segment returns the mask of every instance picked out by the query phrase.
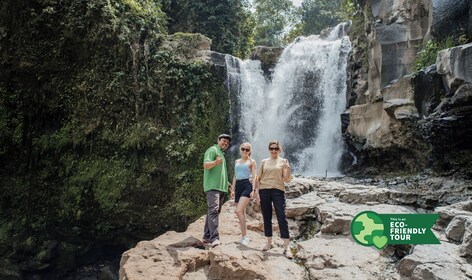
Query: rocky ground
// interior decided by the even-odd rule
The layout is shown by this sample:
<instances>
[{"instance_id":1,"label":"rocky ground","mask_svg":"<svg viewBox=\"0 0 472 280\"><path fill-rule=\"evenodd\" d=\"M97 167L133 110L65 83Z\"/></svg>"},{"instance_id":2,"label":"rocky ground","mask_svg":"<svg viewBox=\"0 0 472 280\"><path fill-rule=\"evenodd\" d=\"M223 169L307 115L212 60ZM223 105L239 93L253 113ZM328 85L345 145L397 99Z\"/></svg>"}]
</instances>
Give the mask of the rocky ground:
<instances>
[{"instance_id":1,"label":"rocky ground","mask_svg":"<svg viewBox=\"0 0 472 280\"><path fill-rule=\"evenodd\" d=\"M293 240L291 246L297 258L290 260L283 256L282 242L278 235L277 223L274 216L274 248L266 252L260 251L265 242L261 215L257 204L253 203L247 208L248 234L251 240L248 246L239 245L240 232L233 201L225 202L220 219L220 232L222 245L207 249L201 242L204 217L191 224L185 232L170 231L150 241L142 241L134 248L125 252L121 259L119 279L136 280L147 279L472 279L472 206L470 182L419 175L406 178L398 177L387 179L357 179L349 178L325 179L295 177L287 186L287 215ZM440 241L441 245L389 245L381 250L362 246L354 242L350 234L350 222L358 212L370 210L380 213L441 213L433 231Z\"/></svg>"}]
</instances>

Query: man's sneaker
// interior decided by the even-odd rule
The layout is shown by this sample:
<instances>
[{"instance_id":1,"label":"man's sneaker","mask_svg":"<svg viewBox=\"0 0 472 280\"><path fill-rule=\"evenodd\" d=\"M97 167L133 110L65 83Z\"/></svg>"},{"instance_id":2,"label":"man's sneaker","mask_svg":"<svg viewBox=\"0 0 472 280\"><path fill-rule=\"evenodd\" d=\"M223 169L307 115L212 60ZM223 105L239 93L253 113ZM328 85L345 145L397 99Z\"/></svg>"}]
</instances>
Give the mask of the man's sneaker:
<instances>
[{"instance_id":1,"label":"man's sneaker","mask_svg":"<svg viewBox=\"0 0 472 280\"><path fill-rule=\"evenodd\" d=\"M220 239L216 239L211 243L211 247L215 247L221 244L219 240Z\"/></svg>"},{"instance_id":2,"label":"man's sneaker","mask_svg":"<svg viewBox=\"0 0 472 280\"><path fill-rule=\"evenodd\" d=\"M240 242L241 244L246 246L248 245L250 240L249 239L247 236L243 236L240 240Z\"/></svg>"}]
</instances>

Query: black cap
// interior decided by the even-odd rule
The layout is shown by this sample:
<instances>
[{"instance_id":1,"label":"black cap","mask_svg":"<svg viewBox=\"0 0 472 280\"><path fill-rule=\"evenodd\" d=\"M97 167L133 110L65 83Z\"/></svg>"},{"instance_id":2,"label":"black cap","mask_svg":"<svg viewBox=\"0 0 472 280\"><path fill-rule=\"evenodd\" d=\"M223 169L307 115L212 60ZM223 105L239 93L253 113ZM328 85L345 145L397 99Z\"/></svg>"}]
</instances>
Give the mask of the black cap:
<instances>
[{"instance_id":1,"label":"black cap","mask_svg":"<svg viewBox=\"0 0 472 280\"><path fill-rule=\"evenodd\" d=\"M232 137L230 135L226 134L222 134L218 136L218 140L222 139L220 138L225 138L229 140L231 143Z\"/></svg>"}]
</instances>

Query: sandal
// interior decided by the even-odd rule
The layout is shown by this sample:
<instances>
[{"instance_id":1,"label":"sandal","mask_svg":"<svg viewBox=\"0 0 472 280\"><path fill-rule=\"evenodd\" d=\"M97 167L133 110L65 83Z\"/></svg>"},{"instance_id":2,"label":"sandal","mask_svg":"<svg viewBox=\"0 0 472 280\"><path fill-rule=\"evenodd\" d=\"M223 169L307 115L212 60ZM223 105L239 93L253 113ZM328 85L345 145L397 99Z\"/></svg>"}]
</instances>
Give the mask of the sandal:
<instances>
[{"instance_id":1,"label":"sandal","mask_svg":"<svg viewBox=\"0 0 472 280\"><path fill-rule=\"evenodd\" d=\"M262 249L262 251L267 251L271 249L272 248L272 244L266 243L266 244Z\"/></svg>"}]
</instances>

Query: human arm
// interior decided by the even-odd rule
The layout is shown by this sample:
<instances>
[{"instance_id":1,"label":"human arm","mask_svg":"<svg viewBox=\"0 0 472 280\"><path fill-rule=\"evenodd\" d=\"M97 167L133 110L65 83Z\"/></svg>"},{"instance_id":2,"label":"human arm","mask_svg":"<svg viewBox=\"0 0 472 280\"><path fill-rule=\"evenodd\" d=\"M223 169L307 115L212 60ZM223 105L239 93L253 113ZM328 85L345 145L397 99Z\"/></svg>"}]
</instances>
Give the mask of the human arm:
<instances>
[{"instance_id":1,"label":"human arm","mask_svg":"<svg viewBox=\"0 0 472 280\"><path fill-rule=\"evenodd\" d=\"M204 157L203 168L208 170L211 169L216 166L223 163L223 159L217 152L215 147L210 147L205 153Z\"/></svg>"},{"instance_id":2,"label":"human arm","mask_svg":"<svg viewBox=\"0 0 472 280\"><path fill-rule=\"evenodd\" d=\"M252 191L250 197L252 198L255 194L256 196L256 200L258 196L257 173L257 168L256 161L254 160L250 160L252 161L251 168L253 182L252 183Z\"/></svg>"},{"instance_id":3,"label":"human arm","mask_svg":"<svg viewBox=\"0 0 472 280\"><path fill-rule=\"evenodd\" d=\"M211 169L216 166L222 163L223 161L223 159L219 156L218 155L214 161L204 162L203 164L203 168L205 169L209 169L207 170Z\"/></svg>"},{"instance_id":4,"label":"human arm","mask_svg":"<svg viewBox=\"0 0 472 280\"><path fill-rule=\"evenodd\" d=\"M291 179L291 167L287 159L284 159L282 174L282 175L284 182L289 182Z\"/></svg>"},{"instance_id":5,"label":"human arm","mask_svg":"<svg viewBox=\"0 0 472 280\"><path fill-rule=\"evenodd\" d=\"M260 184L263 177L264 160L262 160L261 163L260 167L259 167L257 175L255 179L255 186L253 186L257 189L256 194L256 203L259 204L260 204L260 193L259 195Z\"/></svg>"},{"instance_id":6,"label":"human arm","mask_svg":"<svg viewBox=\"0 0 472 280\"><path fill-rule=\"evenodd\" d=\"M233 200L235 196L235 190L236 184L235 186L236 180L236 176L234 175L233 177L232 184L231 184L229 189L230 191L230 196Z\"/></svg>"}]
</instances>

